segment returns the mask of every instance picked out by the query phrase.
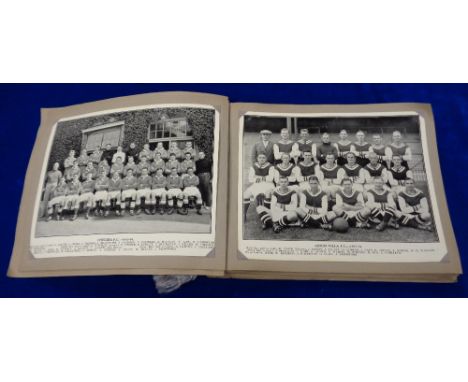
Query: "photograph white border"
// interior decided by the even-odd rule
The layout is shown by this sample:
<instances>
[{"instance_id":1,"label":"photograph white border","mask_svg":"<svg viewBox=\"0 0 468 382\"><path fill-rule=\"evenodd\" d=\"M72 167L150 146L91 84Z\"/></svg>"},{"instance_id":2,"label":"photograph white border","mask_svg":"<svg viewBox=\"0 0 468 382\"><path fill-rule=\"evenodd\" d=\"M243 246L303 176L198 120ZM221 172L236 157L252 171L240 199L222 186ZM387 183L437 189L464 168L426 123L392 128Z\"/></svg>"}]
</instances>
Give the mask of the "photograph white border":
<instances>
[{"instance_id":1,"label":"photograph white border","mask_svg":"<svg viewBox=\"0 0 468 382\"><path fill-rule=\"evenodd\" d=\"M212 105L184 103L164 103L103 110L98 112L88 113L60 119L53 127L47 143L46 154L42 165L39 184L36 192L30 241L31 254L36 258L54 258L61 257L98 256L183 256L204 257L213 251L215 245L217 200L220 116L218 111ZM214 128L212 192L211 225L210 233L150 233L108 234L35 237L42 188L57 127L60 122L70 121L102 115L124 112L152 109L163 109L166 108L197 108L214 110L215 114ZM79 249L64 253L58 250L64 244L81 248ZM135 242L142 243L146 247L145 243L151 243L152 250L139 250ZM99 246L100 250L80 250L86 243L92 246ZM121 250L115 251L116 245ZM106 242L110 244L108 247L104 246Z\"/></svg>"},{"instance_id":2,"label":"photograph white border","mask_svg":"<svg viewBox=\"0 0 468 382\"><path fill-rule=\"evenodd\" d=\"M434 186L432 171L429 159L429 152L425 120L418 112L360 112L316 113L246 112L239 120L238 196L237 204L241 207L243 192L244 130L244 116L312 118L367 117L418 116L423 156L432 208L439 242L423 243L370 242L316 241L248 240L243 240L243 226L242 209L238 207L238 250L248 259L254 260L299 261L361 262L439 262L447 253L447 248Z\"/></svg>"}]
</instances>

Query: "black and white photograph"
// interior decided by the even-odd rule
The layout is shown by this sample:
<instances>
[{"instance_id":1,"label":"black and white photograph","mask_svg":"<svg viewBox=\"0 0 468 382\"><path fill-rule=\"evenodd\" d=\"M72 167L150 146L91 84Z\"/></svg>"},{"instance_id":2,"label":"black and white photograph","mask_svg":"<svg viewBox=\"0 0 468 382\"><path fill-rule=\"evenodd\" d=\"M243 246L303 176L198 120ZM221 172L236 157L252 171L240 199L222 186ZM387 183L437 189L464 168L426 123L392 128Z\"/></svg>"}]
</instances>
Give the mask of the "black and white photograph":
<instances>
[{"instance_id":1,"label":"black and white photograph","mask_svg":"<svg viewBox=\"0 0 468 382\"><path fill-rule=\"evenodd\" d=\"M212 232L213 171L215 158L215 112L213 108L177 106L122 110L58 121L51 141L49 155L45 160L45 169L41 186L35 231L35 238L64 236L133 233L148 233L206 234Z\"/></svg>"},{"instance_id":2,"label":"black and white photograph","mask_svg":"<svg viewBox=\"0 0 468 382\"><path fill-rule=\"evenodd\" d=\"M439 241L434 219L425 161L419 115L328 116L250 115L244 116L242 139L242 240L381 242L386 243L434 243Z\"/></svg>"}]
</instances>

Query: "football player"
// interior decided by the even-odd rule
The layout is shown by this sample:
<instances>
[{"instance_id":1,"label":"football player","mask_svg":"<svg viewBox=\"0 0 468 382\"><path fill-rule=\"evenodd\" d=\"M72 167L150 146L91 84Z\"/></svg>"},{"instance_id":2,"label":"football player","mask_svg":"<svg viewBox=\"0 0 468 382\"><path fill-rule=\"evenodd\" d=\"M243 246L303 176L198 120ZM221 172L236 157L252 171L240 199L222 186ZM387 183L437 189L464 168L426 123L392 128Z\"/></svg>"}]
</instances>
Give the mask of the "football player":
<instances>
[{"instance_id":1,"label":"football player","mask_svg":"<svg viewBox=\"0 0 468 382\"><path fill-rule=\"evenodd\" d=\"M95 150L91 153L90 157L89 157L93 164L97 166L101 161L102 155L103 153L100 145L97 145Z\"/></svg>"},{"instance_id":2,"label":"football player","mask_svg":"<svg viewBox=\"0 0 468 382\"><path fill-rule=\"evenodd\" d=\"M139 161L141 161L144 157L148 162L150 161L154 158L154 154L153 151L151 151L148 143L145 143L142 150L139 154Z\"/></svg>"},{"instance_id":3,"label":"football player","mask_svg":"<svg viewBox=\"0 0 468 382\"><path fill-rule=\"evenodd\" d=\"M117 163L118 158L120 158L120 163L124 164L126 159L126 154L123 150L121 146L118 146L117 149L116 153L113 154L112 159L112 163Z\"/></svg>"},{"instance_id":4,"label":"football player","mask_svg":"<svg viewBox=\"0 0 468 382\"><path fill-rule=\"evenodd\" d=\"M342 188L336 192L336 203L333 207L333 211L335 212L336 216L344 218L348 222L349 226L353 226L357 228L370 228L368 221L368 219L371 213L370 209L365 204L363 193L353 188L353 181L348 177L342 179Z\"/></svg>"},{"instance_id":5,"label":"football player","mask_svg":"<svg viewBox=\"0 0 468 382\"><path fill-rule=\"evenodd\" d=\"M76 160L75 155L75 150L70 150L67 158L65 158L64 163L64 175L67 180L72 180L73 178L69 173L74 164Z\"/></svg>"},{"instance_id":6,"label":"football player","mask_svg":"<svg viewBox=\"0 0 468 382\"><path fill-rule=\"evenodd\" d=\"M134 211L136 199L137 178L133 174L133 170L129 169L125 178L122 179L121 185L122 189L121 198L121 215L123 216L125 213L127 199L129 202L129 212L132 217L134 215Z\"/></svg>"},{"instance_id":7,"label":"football player","mask_svg":"<svg viewBox=\"0 0 468 382\"><path fill-rule=\"evenodd\" d=\"M94 200L95 182L93 179L93 174L89 172L86 177L86 179L81 184L81 191L78 200L78 210L81 203L83 203L86 210L85 219L89 219L90 210L94 207Z\"/></svg>"},{"instance_id":8,"label":"football player","mask_svg":"<svg viewBox=\"0 0 468 382\"><path fill-rule=\"evenodd\" d=\"M163 215L165 210L167 199L167 193L166 189L167 183L166 177L164 176L162 168L158 168L155 175L153 177L151 195L151 201L153 206L152 211L153 216L156 212L156 209L159 208L159 214Z\"/></svg>"},{"instance_id":9,"label":"football player","mask_svg":"<svg viewBox=\"0 0 468 382\"><path fill-rule=\"evenodd\" d=\"M428 200L422 191L416 188L415 187L413 179L409 178L405 181L405 189L398 194L398 200L401 213L399 220L399 222L403 225L423 230L432 231L431 215L429 209L429 205Z\"/></svg>"},{"instance_id":10,"label":"football player","mask_svg":"<svg viewBox=\"0 0 468 382\"><path fill-rule=\"evenodd\" d=\"M169 159L166 163L165 171L167 175L171 175L172 173L172 169L174 168L176 169L176 173L180 173L180 162L177 160L176 153L172 152L169 155Z\"/></svg>"},{"instance_id":11,"label":"football player","mask_svg":"<svg viewBox=\"0 0 468 382\"><path fill-rule=\"evenodd\" d=\"M346 174L344 170L339 166L335 162L335 155L331 153L326 156L326 163L322 165L318 168L317 174L322 190L326 192L329 197L329 202L331 199L335 200L335 195L338 190L342 180Z\"/></svg>"},{"instance_id":12,"label":"football player","mask_svg":"<svg viewBox=\"0 0 468 382\"><path fill-rule=\"evenodd\" d=\"M59 169L59 162L54 162L52 170L48 171L46 175L46 182L44 190L43 200L45 203L49 202L51 193L55 188L59 182L62 177L62 173Z\"/></svg>"},{"instance_id":13,"label":"football player","mask_svg":"<svg viewBox=\"0 0 468 382\"><path fill-rule=\"evenodd\" d=\"M370 145L365 139L365 133L361 130L356 133L356 140L353 144L354 152L356 156L356 160L358 164L362 167L365 167L369 162L368 157L370 146Z\"/></svg>"},{"instance_id":14,"label":"football player","mask_svg":"<svg viewBox=\"0 0 468 382\"><path fill-rule=\"evenodd\" d=\"M162 153L159 151L155 151L155 156L154 161L151 165L150 170L150 174L152 174L156 173L158 169L162 169L163 173L165 171L166 163L162 157Z\"/></svg>"},{"instance_id":15,"label":"football player","mask_svg":"<svg viewBox=\"0 0 468 382\"><path fill-rule=\"evenodd\" d=\"M360 165L356 163L356 157L353 152L349 152L346 157L347 163L343 166L343 170L344 170L348 179L352 181L353 185L353 189L363 193L364 187L363 187L365 180L365 172Z\"/></svg>"},{"instance_id":16,"label":"football player","mask_svg":"<svg viewBox=\"0 0 468 382\"><path fill-rule=\"evenodd\" d=\"M87 150L85 149L84 148L81 152L80 156L77 158L78 166L79 166L81 171L83 171L91 160L87 153Z\"/></svg>"},{"instance_id":17,"label":"football player","mask_svg":"<svg viewBox=\"0 0 468 382\"><path fill-rule=\"evenodd\" d=\"M279 180L279 186L273 191L271 201L271 215L273 223L273 229L275 233L281 232L285 227L298 221L297 206L298 208L298 197L297 192L288 186L288 177L281 177Z\"/></svg>"},{"instance_id":18,"label":"football player","mask_svg":"<svg viewBox=\"0 0 468 382\"><path fill-rule=\"evenodd\" d=\"M181 188L182 186L181 178L177 172L177 168L172 167L171 174L167 178L167 189L168 189L167 193L168 209L167 214L170 215L174 213L174 199L178 200L177 201L177 214L187 215L187 211L183 209L183 193Z\"/></svg>"},{"instance_id":19,"label":"football player","mask_svg":"<svg viewBox=\"0 0 468 382\"><path fill-rule=\"evenodd\" d=\"M180 167L179 167L181 175L182 174L187 174L187 171L189 167L196 171L195 163L193 159L192 160L192 155L190 152L186 152L185 155L185 159L180 163Z\"/></svg>"},{"instance_id":20,"label":"football player","mask_svg":"<svg viewBox=\"0 0 468 382\"><path fill-rule=\"evenodd\" d=\"M61 216L62 210L65 206L66 196L68 190L68 186L64 177L61 177L58 182L51 191L51 197L48 203L47 216L47 221L51 221L53 212L55 211L56 220L60 220L64 218Z\"/></svg>"},{"instance_id":21,"label":"football player","mask_svg":"<svg viewBox=\"0 0 468 382\"><path fill-rule=\"evenodd\" d=\"M394 165L390 169L388 173L388 182L391 188L395 195L397 195L404 190L405 186L405 181L409 178L413 179L413 174L411 170L410 170L402 164L402 159L399 155L394 155L392 159Z\"/></svg>"},{"instance_id":22,"label":"football player","mask_svg":"<svg viewBox=\"0 0 468 382\"><path fill-rule=\"evenodd\" d=\"M147 158L146 156L142 156L137 166L136 172L132 174L135 176L139 176L141 175L144 168L146 168L148 171L149 172L151 165L151 164Z\"/></svg>"},{"instance_id":23,"label":"football player","mask_svg":"<svg viewBox=\"0 0 468 382\"><path fill-rule=\"evenodd\" d=\"M78 199L79 201L79 195L81 191L81 184L79 180L79 175L75 175L73 179L68 185L67 194L65 198L65 205L64 209L74 213L70 220L76 220L77 218L79 206Z\"/></svg>"},{"instance_id":24,"label":"football player","mask_svg":"<svg viewBox=\"0 0 468 382\"><path fill-rule=\"evenodd\" d=\"M187 172L186 176L182 178L183 190L183 198L184 208L186 212L189 204L189 199L191 198L195 199L196 207L196 212L198 215L202 215L201 209L203 202L202 197L200 191L198 187L200 182L198 176L194 174L194 168L190 167L187 167ZM187 151L186 155L191 155Z\"/></svg>"},{"instance_id":25,"label":"football player","mask_svg":"<svg viewBox=\"0 0 468 382\"><path fill-rule=\"evenodd\" d=\"M388 158L391 158L395 156L399 156L402 160L402 165L407 168L409 168L408 162L412 159L412 152L410 147L402 141L402 136L400 131L394 131L392 135L392 141L389 146L391 153Z\"/></svg>"},{"instance_id":26,"label":"football player","mask_svg":"<svg viewBox=\"0 0 468 382\"><path fill-rule=\"evenodd\" d=\"M279 163L282 159L282 155L287 153L290 158L291 154L291 153L294 142L289 138L289 133L288 129L284 128L283 130L282 128L280 134L281 138L278 142L273 145L273 147L275 162Z\"/></svg>"},{"instance_id":27,"label":"football player","mask_svg":"<svg viewBox=\"0 0 468 382\"><path fill-rule=\"evenodd\" d=\"M388 184L388 172L385 165L379 162L379 157L377 153L371 151L369 154L369 163L364 167L365 179L364 189L367 190L374 188L374 180L377 178L383 178L384 184Z\"/></svg>"},{"instance_id":28,"label":"football player","mask_svg":"<svg viewBox=\"0 0 468 382\"><path fill-rule=\"evenodd\" d=\"M70 169L69 167L67 172L67 170L66 169L66 174L68 174L64 177L66 177L67 181L72 181L77 175L79 180L81 175L81 171L76 160L75 161Z\"/></svg>"},{"instance_id":29,"label":"football player","mask_svg":"<svg viewBox=\"0 0 468 382\"><path fill-rule=\"evenodd\" d=\"M396 207L395 202L390 191L384 187L384 181L380 178L376 178L374 181L374 188L369 190L367 193L367 201L366 206L370 209L372 221L377 222L376 230L381 231L385 230L389 224L398 229L398 224L390 221L396 216Z\"/></svg>"},{"instance_id":30,"label":"football player","mask_svg":"<svg viewBox=\"0 0 468 382\"><path fill-rule=\"evenodd\" d=\"M121 211L121 202L122 182L121 178L118 172L115 172L110 180L108 180L108 188L106 204L106 214L108 214L110 209L114 209L116 215L120 217ZM96 191L96 196L97 196L99 191Z\"/></svg>"},{"instance_id":31,"label":"football player","mask_svg":"<svg viewBox=\"0 0 468 382\"><path fill-rule=\"evenodd\" d=\"M291 154L297 166L297 164L304 159L304 153L307 152L312 153L314 159L315 158L316 150L316 146L310 138L308 129L304 128L300 130L300 139L293 144Z\"/></svg>"},{"instance_id":32,"label":"football player","mask_svg":"<svg viewBox=\"0 0 468 382\"><path fill-rule=\"evenodd\" d=\"M110 171L110 167L106 159L104 157L99 163L97 167L97 172L99 177L101 173L104 173L106 177L107 176L108 176Z\"/></svg>"},{"instance_id":33,"label":"football player","mask_svg":"<svg viewBox=\"0 0 468 382\"><path fill-rule=\"evenodd\" d=\"M160 154L159 158L163 159L165 161L168 159L169 155L169 154L163 145L163 142L158 142L156 147L154 151L155 157L158 152Z\"/></svg>"},{"instance_id":34,"label":"football player","mask_svg":"<svg viewBox=\"0 0 468 382\"><path fill-rule=\"evenodd\" d=\"M195 161L196 157L196 150L193 148L192 143L191 141L187 141L185 144L185 146L182 151L183 151L184 156L186 153L190 153L191 157L191 159Z\"/></svg>"},{"instance_id":35,"label":"football player","mask_svg":"<svg viewBox=\"0 0 468 382\"><path fill-rule=\"evenodd\" d=\"M310 186L309 180L312 176L317 175L317 167L316 163L312 160L313 156L312 152L308 151L304 151L302 155L303 155L303 161L299 162L297 166L298 170L297 170L297 180L299 183L299 189L303 191L309 188Z\"/></svg>"},{"instance_id":36,"label":"football player","mask_svg":"<svg viewBox=\"0 0 468 382\"><path fill-rule=\"evenodd\" d=\"M138 172L138 165L136 164L133 156L128 156L128 160L126 165L124 167L123 173L127 175L128 169L132 169L134 175L135 173L135 176Z\"/></svg>"},{"instance_id":37,"label":"football player","mask_svg":"<svg viewBox=\"0 0 468 382\"><path fill-rule=\"evenodd\" d=\"M325 164L327 155L332 153L335 159L338 157L338 151L336 147L331 143L329 134L327 133L323 133L321 139L321 144L317 145L316 150L316 161L321 164Z\"/></svg>"},{"instance_id":38,"label":"football player","mask_svg":"<svg viewBox=\"0 0 468 382\"><path fill-rule=\"evenodd\" d=\"M119 175L120 176L122 176L124 171L124 165L122 159L123 158L119 156L115 158L115 161L112 165L110 169L110 172L111 178L116 171Z\"/></svg>"},{"instance_id":39,"label":"football player","mask_svg":"<svg viewBox=\"0 0 468 382\"><path fill-rule=\"evenodd\" d=\"M151 214L150 208L152 203L151 200L151 195L152 177L148 173L148 168L143 166L142 171L140 176L137 181L136 204L136 213L138 216L141 212L142 199L145 198L145 208L144 210L147 215Z\"/></svg>"},{"instance_id":40,"label":"football player","mask_svg":"<svg viewBox=\"0 0 468 382\"><path fill-rule=\"evenodd\" d=\"M95 168L93 163L90 160L84 169L83 169L81 173L81 177L83 181L87 179L88 179L88 174L91 174L93 180L94 179L97 177L97 172Z\"/></svg>"},{"instance_id":41,"label":"football player","mask_svg":"<svg viewBox=\"0 0 468 382\"><path fill-rule=\"evenodd\" d=\"M178 144L174 141L175 142L171 142L168 152L169 153L169 157L171 160L171 154L174 154L174 158L179 161L183 159L184 158L183 153L179 148Z\"/></svg>"},{"instance_id":42,"label":"football player","mask_svg":"<svg viewBox=\"0 0 468 382\"><path fill-rule=\"evenodd\" d=\"M337 160L337 165L342 166L347 163L347 161L346 157L349 152L354 151L354 147L352 143L348 138L348 134L346 130L344 129L340 131L339 136L339 140L334 144L337 150L338 155Z\"/></svg>"},{"instance_id":43,"label":"football player","mask_svg":"<svg viewBox=\"0 0 468 382\"><path fill-rule=\"evenodd\" d=\"M374 134L373 137L373 143L369 148L369 156L371 152L372 153L375 153L378 157L378 163L380 163L384 164L387 168L391 168L391 164L392 152L390 148L383 144L382 136L379 134Z\"/></svg>"},{"instance_id":44,"label":"football player","mask_svg":"<svg viewBox=\"0 0 468 382\"><path fill-rule=\"evenodd\" d=\"M291 163L289 154L283 153L281 156L281 162L275 166L274 179L276 185L279 186L279 179L282 177L288 177L288 183L289 187L295 190L298 190L298 180L300 169L293 164L295 163Z\"/></svg>"},{"instance_id":45,"label":"football player","mask_svg":"<svg viewBox=\"0 0 468 382\"><path fill-rule=\"evenodd\" d=\"M336 216L336 213L328 211L328 195L320 188L319 181L316 175L312 175L308 178L309 188L299 194L299 206L296 211L298 216L301 220L301 227L309 227L327 229L331 229L331 223Z\"/></svg>"},{"instance_id":46,"label":"football player","mask_svg":"<svg viewBox=\"0 0 468 382\"><path fill-rule=\"evenodd\" d=\"M110 182L105 172L103 171L98 175L98 179L95 181L94 188L95 186L94 205L94 212L95 216L99 215L103 216L104 215L108 216L108 206L110 206L110 199L109 201L110 193L107 192L110 191ZM118 178L118 173L116 175ZM115 177L112 178L115 179Z\"/></svg>"}]
</instances>

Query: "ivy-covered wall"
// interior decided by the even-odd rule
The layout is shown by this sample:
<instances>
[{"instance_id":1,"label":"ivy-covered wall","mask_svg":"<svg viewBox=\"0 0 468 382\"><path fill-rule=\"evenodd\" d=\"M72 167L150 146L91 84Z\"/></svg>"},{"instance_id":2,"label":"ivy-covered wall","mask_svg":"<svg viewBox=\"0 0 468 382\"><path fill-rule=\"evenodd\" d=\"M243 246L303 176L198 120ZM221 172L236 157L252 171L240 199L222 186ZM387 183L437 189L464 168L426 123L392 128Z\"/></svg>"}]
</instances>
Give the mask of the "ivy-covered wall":
<instances>
[{"instance_id":1,"label":"ivy-covered wall","mask_svg":"<svg viewBox=\"0 0 468 382\"><path fill-rule=\"evenodd\" d=\"M189 124L193 130L193 136L195 147L206 152L207 156L211 157L213 149L214 131L214 110L193 108L166 108L162 109L148 109L135 111L121 112L61 122L57 126L56 133L54 139L48 164L48 168L52 169L53 163L58 162L62 165L70 150L74 149L78 155L82 147L82 131L92 127L108 123L120 121L124 121L125 125L124 132L124 136L122 144L124 151L128 149L131 142L135 142L139 150L147 141L149 124L158 120L163 113L169 118L180 116L186 116Z\"/></svg>"}]
</instances>

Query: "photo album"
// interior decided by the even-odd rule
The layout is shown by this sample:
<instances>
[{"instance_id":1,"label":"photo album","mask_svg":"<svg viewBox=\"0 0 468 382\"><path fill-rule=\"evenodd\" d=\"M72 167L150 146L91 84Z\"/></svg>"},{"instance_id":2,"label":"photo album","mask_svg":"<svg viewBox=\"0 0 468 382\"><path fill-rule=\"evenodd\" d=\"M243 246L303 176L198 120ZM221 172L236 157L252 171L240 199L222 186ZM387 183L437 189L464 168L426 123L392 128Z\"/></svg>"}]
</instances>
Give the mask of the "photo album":
<instances>
[{"instance_id":1,"label":"photo album","mask_svg":"<svg viewBox=\"0 0 468 382\"><path fill-rule=\"evenodd\" d=\"M162 92L110 99L67 107L41 110L41 122L25 179L13 252L8 273L12 277L36 277L94 275L202 275L216 277L265 279L455 282L462 271L459 255L446 201L437 150L434 120L431 105L412 103L341 105L291 105L230 103L227 97L210 94L185 92Z\"/></svg>"}]
</instances>

